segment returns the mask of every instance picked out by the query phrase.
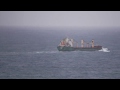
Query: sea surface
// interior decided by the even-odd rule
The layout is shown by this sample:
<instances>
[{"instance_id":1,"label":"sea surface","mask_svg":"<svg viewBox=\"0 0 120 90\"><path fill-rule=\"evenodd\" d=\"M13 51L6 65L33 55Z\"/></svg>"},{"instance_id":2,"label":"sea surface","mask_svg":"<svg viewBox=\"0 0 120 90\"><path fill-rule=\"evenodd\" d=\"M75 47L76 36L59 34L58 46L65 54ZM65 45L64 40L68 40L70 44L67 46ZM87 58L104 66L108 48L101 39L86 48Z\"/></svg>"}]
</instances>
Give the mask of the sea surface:
<instances>
[{"instance_id":1,"label":"sea surface","mask_svg":"<svg viewBox=\"0 0 120 90\"><path fill-rule=\"evenodd\" d=\"M120 79L120 28L21 28L15 27L17 28L7 27L0 27L0 79ZM66 38L64 37L72 38L77 42L80 47L80 42L82 38L86 42L90 42L93 38L95 42L95 45L102 45L104 49L105 48L106 48L110 51L103 51L105 50L97 51L69 51L71 52L65 51L65 52L56 50L58 45L59 45L61 39Z\"/></svg>"}]
</instances>

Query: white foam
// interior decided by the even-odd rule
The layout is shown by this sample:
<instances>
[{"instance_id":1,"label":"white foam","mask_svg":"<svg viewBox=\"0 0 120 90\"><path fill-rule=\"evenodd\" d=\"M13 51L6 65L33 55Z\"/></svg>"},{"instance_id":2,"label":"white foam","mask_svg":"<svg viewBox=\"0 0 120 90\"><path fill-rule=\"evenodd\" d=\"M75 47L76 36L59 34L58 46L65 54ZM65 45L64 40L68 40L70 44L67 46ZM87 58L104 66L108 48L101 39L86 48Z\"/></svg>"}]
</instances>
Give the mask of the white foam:
<instances>
[{"instance_id":1,"label":"white foam","mask_svg":"<svg viewBox=\"0 0 120 90\"><path fill-rule=\"evenodd\" d=\"M103 46L101 50L98 51L106 52L110 52L111 51L107 49L109 48L103 48Z\"/></svg>"}]
</instances>

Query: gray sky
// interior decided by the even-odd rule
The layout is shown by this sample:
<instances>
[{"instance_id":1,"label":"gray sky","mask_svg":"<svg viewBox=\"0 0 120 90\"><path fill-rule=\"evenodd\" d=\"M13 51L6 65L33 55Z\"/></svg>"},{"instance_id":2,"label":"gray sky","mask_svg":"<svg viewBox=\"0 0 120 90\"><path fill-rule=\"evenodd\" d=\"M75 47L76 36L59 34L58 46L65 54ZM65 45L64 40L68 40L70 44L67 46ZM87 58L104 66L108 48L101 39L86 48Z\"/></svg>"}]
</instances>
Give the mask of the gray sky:
<instances>
[{"instance_id":1,"label":"gray sky","mask_svg":"<svg viewBox=\"0 0 120 90\"><path fill-rule=\"evenodd\" d=\"M25 26L42 27L120 27L120 11L0 11L0 26Z\"/></svg>"}]
</instances>

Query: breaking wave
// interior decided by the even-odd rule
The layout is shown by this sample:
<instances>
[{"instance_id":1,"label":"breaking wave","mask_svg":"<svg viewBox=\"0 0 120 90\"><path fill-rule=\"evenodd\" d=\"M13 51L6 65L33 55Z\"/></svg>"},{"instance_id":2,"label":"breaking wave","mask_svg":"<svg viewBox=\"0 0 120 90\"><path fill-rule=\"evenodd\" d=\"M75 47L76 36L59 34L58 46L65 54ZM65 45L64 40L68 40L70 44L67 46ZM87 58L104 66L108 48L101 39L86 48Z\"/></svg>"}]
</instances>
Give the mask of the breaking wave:
<instances>
[{"instance_id":1,"label":"breaking wave","mask_svg":"<svg viewBox=\"0 0 120 90\"><path fill-rule=\"evenodd\" d=\"M103 48L103 46L101 50L98 51L106 52L110 52L111 51L107 49L109 48Z\"/></svg>"}]
</instances>

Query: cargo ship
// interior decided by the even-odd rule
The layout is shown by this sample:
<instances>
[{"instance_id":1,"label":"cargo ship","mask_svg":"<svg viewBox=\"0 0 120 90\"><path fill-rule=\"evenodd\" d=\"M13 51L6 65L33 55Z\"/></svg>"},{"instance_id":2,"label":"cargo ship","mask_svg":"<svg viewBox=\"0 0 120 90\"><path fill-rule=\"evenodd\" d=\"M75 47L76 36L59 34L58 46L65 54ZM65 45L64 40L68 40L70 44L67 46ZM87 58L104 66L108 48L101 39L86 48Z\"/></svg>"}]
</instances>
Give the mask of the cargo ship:
<instances>
[{"instance_id":1,"label":"cargo ship","mask_svg":"<svg viewBox=\"0 0 120 90\"><path fill-rule=\"evenodd\" d=\"M102 46L98 45L94 45L94 40L93 40L89 43L87 43L83 40L81 40L81 46L78 46L78 44L75 40L71 39L70 40L67 36L67 38L65 38L61 40L59 45L57 47L58 50L61 51L92 51L101 50L102 48Z\"/></svg>"}]
</instances>

